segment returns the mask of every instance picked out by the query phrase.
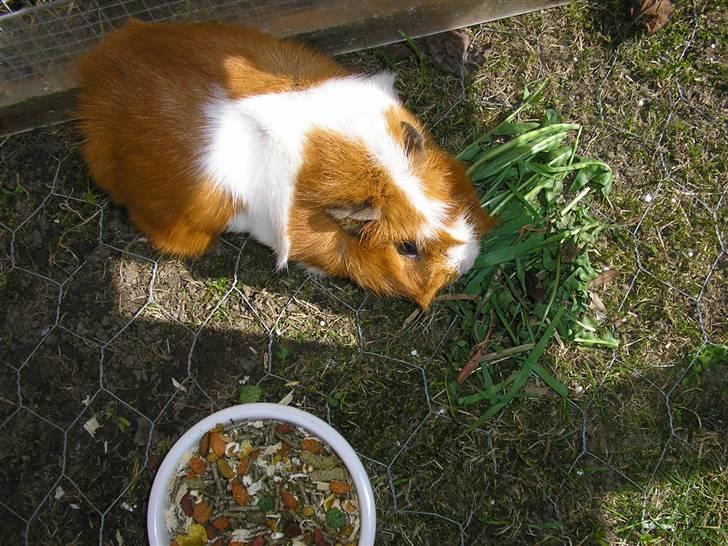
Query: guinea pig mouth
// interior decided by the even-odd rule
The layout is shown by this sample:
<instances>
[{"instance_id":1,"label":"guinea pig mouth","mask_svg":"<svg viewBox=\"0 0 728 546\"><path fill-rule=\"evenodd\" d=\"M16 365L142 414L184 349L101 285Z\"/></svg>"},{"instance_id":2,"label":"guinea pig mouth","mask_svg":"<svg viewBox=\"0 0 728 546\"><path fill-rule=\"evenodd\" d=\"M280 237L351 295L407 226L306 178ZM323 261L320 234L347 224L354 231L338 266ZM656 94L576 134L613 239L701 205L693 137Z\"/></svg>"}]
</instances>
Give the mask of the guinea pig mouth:
<instances>
[{"instance_id":1,"label":"guinea pig mouth","mask_svg":"<svg viewBox=\"0 0 728 546\"><path fill-rule=\"evenodd\" d=\"M479 253L479 242L473 241L457 245L454 245L448 249L447 261L449 266L456 272L458 277L461 276L472 268Z\"/></svg>"}]
</instances>

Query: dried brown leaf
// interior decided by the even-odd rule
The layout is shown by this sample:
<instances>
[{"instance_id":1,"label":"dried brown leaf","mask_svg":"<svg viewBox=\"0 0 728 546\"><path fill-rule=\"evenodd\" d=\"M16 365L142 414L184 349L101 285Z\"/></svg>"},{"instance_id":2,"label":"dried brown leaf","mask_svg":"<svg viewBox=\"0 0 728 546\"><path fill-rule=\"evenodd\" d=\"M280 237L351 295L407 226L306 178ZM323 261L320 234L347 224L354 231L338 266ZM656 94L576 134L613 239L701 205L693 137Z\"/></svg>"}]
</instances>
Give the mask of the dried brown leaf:
<instances>
[{"instance_id":1,"label":"dried brown leaf","mask_svg":"<svg viewBox=\"0 0 728 546\"><path fill-rule=\"evenodd\" d=\"M662 28L670 19L674 11L674 7L671 0L633 0L630 12L636 23L641 25L648 34L656 32Z\"/></svg>"},{"instance_id":2,"label":"dried brown leaf","mask_svg":"<svg viewBox=\"0 0 728 546\"><path fill-rule=\"evenodd\" d=\"M397 62L414 56L416 51L426 56L434 68L443 73L455 76L460 76L465 62L468 57L468 49L470 45L470 37L464 31L449 31L416 39L408 43L393 44L387 47L387 54L392 61Z\"/></svg>"},{"instance_id":3,"label":"dried brown leaf","mask_svg":"<svg viewBox=\"0 0 728 546\"><path fill-rule=\"evenodd\" d=\"M417 45L427 54L434 66L441 72L456 76L460 76L466 57L468 48L470 44L470 38L464 31L450 31L427 36L417 41Z\"/></svg>"},{"instance_id":4,"label":"dried brown leaf","mask_svg":"<svg viewBox=\"0 0 728 546\"><path fill-rule=\"evenodd\" d=\"M543 282L538 278L536 274L531 271L527 271L525 275L525 284L527 296L533 301L537 303L543 302L545 295L545 288Z\"/></svg>"},{"instance_id":5,"label":"dried brown leaf","mask_svg":"<svg viewBox=\"0 0 728 546\"><path fill-rule=\"evenodd\" d=\"M589 294L591 302L591 307L601 314L606 316L608 314L604 303L600 296L594 292L589 291Z\"/></svg>"},{"instance_id":6,"label":"dried brown leaf","mask_svg":"<svg viewBox=\"0 0 728 546\"><path fill-rule=\"evenodd\" d=\"M475 346L468 360L458 374L456 380L458 384L462 384L479 366L484 355L489 347L494 325L494 314L491 310L489 320L489 326L485 339Z\"/></svg>"},{"instance_id":7,"label":"dried brown leaf","mask_svg":"<svg viewBox=\"0 0 728 546\"><path fill-rule=\"evenodd\" d=\"M605 287L620 274L617 270L608 270L599 274L587 284L589 288L601 287Z\"/></svg>"},{"instance_id":8,"label":"dried brown leaf","mask_svg":"<svg viewBox=\"0 0 728 546\"><path fill-rule=\"evenodd\" d=\"M529 384L524 387L523 391L524 393L542 397L549 397L553 395L554 391L550 387L534 385Z\"/></svg>"}]
</instances>

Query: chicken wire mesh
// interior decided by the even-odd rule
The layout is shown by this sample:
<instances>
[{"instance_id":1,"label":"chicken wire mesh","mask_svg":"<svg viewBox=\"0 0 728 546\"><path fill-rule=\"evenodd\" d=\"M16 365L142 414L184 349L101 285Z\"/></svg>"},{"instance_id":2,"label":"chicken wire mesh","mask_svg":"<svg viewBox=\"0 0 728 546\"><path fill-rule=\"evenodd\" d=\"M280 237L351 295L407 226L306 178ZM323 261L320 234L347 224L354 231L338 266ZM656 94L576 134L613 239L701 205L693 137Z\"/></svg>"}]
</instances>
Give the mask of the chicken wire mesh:
<instances>
[{"instance_id":1,"label":"chicken wire mesh","mask_svg":"<svg viewBox=\"0 0 728 546\"><path fill-rule=\"evenodd\" d=\"M463 471L462 460L447 461L427 454L431 451L479 461L481 473L497 481L512 456L489 427L474 432L449 417L441 376L447 364L444 350L457 328L457 320L440 307L412 322L404 320L412 309L405 303L373 299L345 283L315 279L295 270L272 275L273 263L268 251L243 238L227 237L201 262L184 263L155 255L129 226L124 215L91 189L77 151L77 137L68 127L2 140L3 187L14 194L2 207L0 274L4 312L0 428L5 440L0 448L3 536L12 544L140 544L144 542L144 504L155 468L175 438L197 419L234 402L241 384L259 383L268 401L276 401L293 391L293 404L320 415L345 435L365 462L376 491L381 543L480 543L488 525L478 521L477 513L494 500L473 494L470 505L451 508L446 502L420 501L417 491L440 487L440 480L456 482ZM664 301L678 301L701 338L692 351L723 342L724 326L706 325L706 316L723 312L706 307L706 293L715 290L726 261L726 189L709 203L689 180L679 177L666 149L664 128L656 140L641 140L657 161L653 173L660 181L641 197L645 204L637 221L628 226L606 210L600 213L616 227L614 239L623 245L622 268L629 279L615 314L625 317L658 286ZM578 426L553 436L567 436L571 454L567 475L581 475L590 468L603 467L641 495L647 511L647 496L674 443L695 447L676 417L675 399L695 361L681 367L677 351L654 365L676 371L667 382L656 380L633 362L629 347L642 333L622 332L622 346L612 354L590 397L572 396L566 403ZM659 448L646 463L650 477L647 481L635 476L609 447L600 445L593 427L614 368L632 369L633 380L647 382L662 402L657 406L667 424ZM675 195L700 213L718 244L708 252L702 274L688 278L664 262L664 255L684 253L668 240L657 258L647 235L654 207L669 207ZM675 78L670 116L694 116L696 107ZM440 476L430 483L416 483L422 464L441 464ZM567 499L546 495L542 501L559 516ZM464 98L452 95L440 105L440 113L450 112ZM603 113L610 100L603 87L596 99ZM660 355L667 340L656 340L651 347ZM604 81L621 60L615 52Z\"/></svg>"},{"instance_id":2,"label":"chicken wire mesh","mask_svg":"<svg viewBox=\"0 0 728 546\"><path fill-rule=\"evenodd\" d=\"M266 31L273 17L284 17L291 22L306 16L308 10L317 5L316 1L280 0L273 2L226 0L205 0L201 1L179 0L132 0L90 1L62 0L46 2L38 2L35 6L17 11L1 20L0 47L2 54L0 64L0 80L9 82L43 74L50 70L69 65L81 53L88 50L104 34L132 16L145 21L194 21L217 20L239 21L244 18L245 23ZM283 22L283 32L292 30ZM5 4L9 12L10 6Z\"/></svg>"},{"instance_id":3,"label":"chicken wire mesh","mask_svg":"<svg viewBox=\"0 0 728 546\"><path fill-rule=\"evenodd\" d=\"M279 36L301 35L325 50L339 53L401 40L400 30L413 36L460 27L473 23L564 3L558 0L525 0L484 2L468 0L454 4L437 0L402 2L345 0L336 2L316 0L60 0L25 2L5 2L0 3L0 16L4 11L8 14L0 20L0 82L12 82L54 73L67 67L82 53L88 50L107 32L120 25L130 17L149 22L192 22L213 21L236 22Z\"/></svg>"}]
</instances>

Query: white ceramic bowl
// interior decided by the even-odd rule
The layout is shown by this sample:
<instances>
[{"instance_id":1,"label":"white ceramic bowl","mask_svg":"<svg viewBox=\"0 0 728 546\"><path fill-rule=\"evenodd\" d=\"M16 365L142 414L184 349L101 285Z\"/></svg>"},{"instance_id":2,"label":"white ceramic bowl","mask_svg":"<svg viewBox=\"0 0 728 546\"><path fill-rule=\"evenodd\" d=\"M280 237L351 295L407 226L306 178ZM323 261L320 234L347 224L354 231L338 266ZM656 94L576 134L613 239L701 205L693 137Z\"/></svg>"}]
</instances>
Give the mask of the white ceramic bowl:
<instances>
[{"instance_id":1,"label":"white ceramic bowl","mask_svg":"<svg viewBox=\"0 0 728 546\"><path fill-rule=\"evenodd\" d=\"M179 461L185 452L195 448L203 434L213 428L218 423L224 424L252 420L274 420L286 422L304 429L321 439L333 449L346 467L355 485L359 503L361 523L358 546L373 546L375 538L376 516L373 493L368 476L359 458L346 440L335 430L325 422L311 414L292 407L267 403L256 403L233 406L215 413L198 422L183 435L168 452L158 470L152 486L147 513L147 529L150 546L169 546L171 539L165 524L165 513L167 506L170 486Z\"/></svg>"}]
</instances>

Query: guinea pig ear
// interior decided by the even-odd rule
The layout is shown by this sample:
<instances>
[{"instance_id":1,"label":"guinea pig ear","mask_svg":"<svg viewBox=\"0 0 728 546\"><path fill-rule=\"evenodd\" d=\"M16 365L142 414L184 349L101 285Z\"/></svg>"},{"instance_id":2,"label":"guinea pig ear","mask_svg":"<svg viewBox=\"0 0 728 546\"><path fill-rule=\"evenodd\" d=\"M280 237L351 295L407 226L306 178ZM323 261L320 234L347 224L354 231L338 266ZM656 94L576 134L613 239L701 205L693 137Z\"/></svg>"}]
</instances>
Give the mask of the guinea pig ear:
<instances>
[{"instance_id":1,"label":"guinea pig ear","mask_svg":"<svg viewBox=\"0 0 728 546\"><path fill-rule=\"evenodd\" d=\"M404 147L406 154L410 157L415 157L424 152L424 137L420 131L408 122L402 121L401 124Z\"/></svg>"},{"instance_id":2,"label":"guinea pig ear","mask_svg":"<svg viewBox=\"0 0 728 546\"><path fill-rule=\"evenodd\" d=\"M359 237L365 225L370 222L379 220L381 217L381 209L375 207L369 202L365 202L360 204L344 207L327 209L327 213L344 231L353 236Z\"/></svg>"}]
</instances>

